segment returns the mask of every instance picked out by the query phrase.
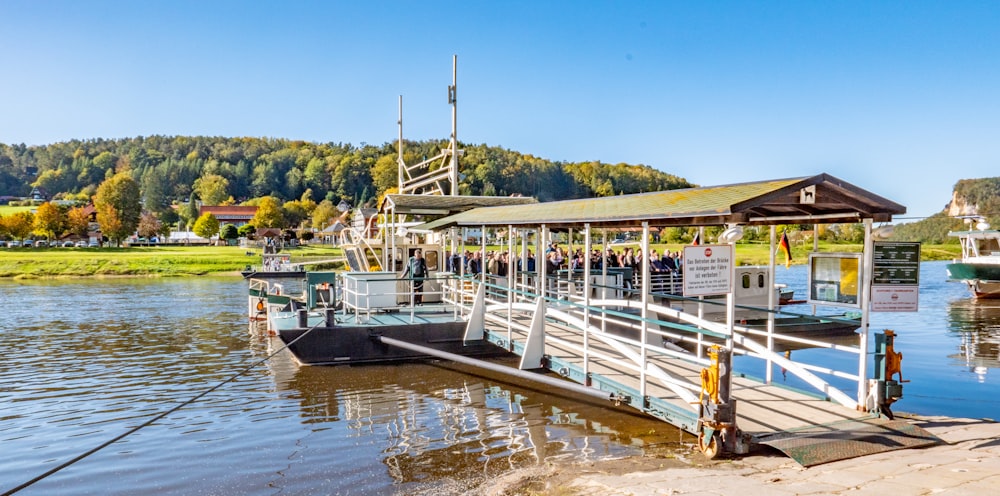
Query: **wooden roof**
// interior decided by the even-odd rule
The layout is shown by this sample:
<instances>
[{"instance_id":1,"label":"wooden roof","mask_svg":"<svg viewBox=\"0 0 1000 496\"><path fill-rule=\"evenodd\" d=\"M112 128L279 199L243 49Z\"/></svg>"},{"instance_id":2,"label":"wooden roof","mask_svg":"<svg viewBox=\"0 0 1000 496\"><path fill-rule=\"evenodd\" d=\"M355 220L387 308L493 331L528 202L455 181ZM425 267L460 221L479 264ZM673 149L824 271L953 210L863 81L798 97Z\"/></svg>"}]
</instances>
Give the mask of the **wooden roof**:
<instances>
[{"instance_id":1,"label":"wooden roof","mask_svg":"<svg viewBox=\"0 0 1000 496\"><path fill-rule=\"evenodd\" d=\"M448 215L480 207L513 205L536 204L537 200L531 197L493 196L418 195L408 194L391 194L385 196L380 206L381 212L386 212L391 209L397 214L432 215Z\"/></svg>"},{"instance_id":2,"label":"wooden roof","mask_svg":"<svg viewBox=\"0 0 1000 496\"><path fill-rule=\"evenodd\" d=\"M876 222L889 222L893 216L906 213L905 207L827 174L814 176L606 197L541 203L477 208L420 225L419 230L437 230L454 226L531 226L545 224L551 228L578 226L588 222L594 227L608 227L623 228L640 226L644 221L653 226L689 226L734 224L761 225L799 223L836 223L857 222L869 218Z\"/></svg>"}]
</instances>

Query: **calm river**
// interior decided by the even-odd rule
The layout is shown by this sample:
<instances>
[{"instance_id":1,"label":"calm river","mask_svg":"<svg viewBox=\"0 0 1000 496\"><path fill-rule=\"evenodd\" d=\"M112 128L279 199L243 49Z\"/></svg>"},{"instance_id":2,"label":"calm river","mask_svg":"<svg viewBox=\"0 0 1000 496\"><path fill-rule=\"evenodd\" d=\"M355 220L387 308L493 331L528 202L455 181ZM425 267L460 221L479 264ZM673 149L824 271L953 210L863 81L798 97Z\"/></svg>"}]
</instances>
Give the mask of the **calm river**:
<instances>
[{"instance_id":1,"label":"calm river","mask_svg":"<svg viewBox=\"0 0 1000 496\"><path fill-rule=\"evenodd\" d=\"M8 345L0 364L0 493L13 489L147 421L248 368L246 373L158 421L24 489L21 494L458 494L514 469L553 459L596 460L641 453L653 446L687 453L689 440L668 425L625 412L544 393L523 384L444 363L354 367L297 367L283 355L251 368L268 354L268 342L246 332L246 283L238 278L186 278L24 282L0 281L0 300L6 309L0 327ZM893 409L924 414L996 418L1000 408L1000 303L972 303L963 284L945 282L944 262L922 264L920 313L873 314L872 330L896 329L897 349L903 352L904 397ZM778 268L778 279L804 295L805 267Z\"/></svg>"}]
</instances>

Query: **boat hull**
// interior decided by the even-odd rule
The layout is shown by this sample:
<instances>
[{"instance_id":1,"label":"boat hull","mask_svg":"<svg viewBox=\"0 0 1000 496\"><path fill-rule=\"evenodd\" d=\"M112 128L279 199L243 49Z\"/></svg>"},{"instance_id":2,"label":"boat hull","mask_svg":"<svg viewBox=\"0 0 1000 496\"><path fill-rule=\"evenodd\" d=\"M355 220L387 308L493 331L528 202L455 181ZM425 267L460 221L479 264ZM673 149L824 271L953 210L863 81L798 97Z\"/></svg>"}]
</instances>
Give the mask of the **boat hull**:
<instances>
[{"instance_id":1,"label":"boat hull","mask_svg":"<svg viewBox=\"0 0 1000 496\"><path fill-rule=\"evenodd\" d=\"M966 283L974 296L980 299L1000 299L1000 264L986 264L963 262L949 264L946 267L949 279L962 281Z\"/></svg>"},{"instance_id":2,"label":"boat hull","mask_svg":"<svg viewBox=\"0 0 1000 496\"><path fill-rule=\"evenodd\" d=\"M310 331L304 328L278 330L278 335L299 363L306 365L328 365L376 363L421 360L432 358L431 356L384 344L378 340L379 335L459 355L484 358L511 355L507 351L483 340L468 342L463 341L466 323L459 321L415 324L377 325L337 325L333 327L319 327Z\"/></svg>"}]
</instances>

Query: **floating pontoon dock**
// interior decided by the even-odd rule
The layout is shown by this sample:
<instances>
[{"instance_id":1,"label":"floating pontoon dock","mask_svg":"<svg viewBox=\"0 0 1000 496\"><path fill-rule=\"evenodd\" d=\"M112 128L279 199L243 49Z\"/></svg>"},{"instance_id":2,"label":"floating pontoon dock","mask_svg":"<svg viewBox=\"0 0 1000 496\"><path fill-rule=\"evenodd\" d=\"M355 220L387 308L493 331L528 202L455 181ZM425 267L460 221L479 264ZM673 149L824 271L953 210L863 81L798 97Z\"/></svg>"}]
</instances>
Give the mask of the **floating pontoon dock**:
<instances>
[{"instance_id":1,"label":"floating pontoon dock","mask_svg":"<svg viewBox=\"0 0 1000 496\"><path fill-rule=\"evenodd\" d=\"M892 375L900 366L892 347L893 332L877 339L879 350L869 351L868 314L871 276L854 281L855 307L860 315L859 331L853 343L825 340L823 336L781 335L773 323L778 314L776 294L764 310L770 312L768 330L761 332L740 325L731 296L725 297L726 320L712 320L679 310L679 296L654 291L648 262L628 283L605 269L591 270L589 256L582 271L546 274L542 257L554 231L559 233L589 254L595 238L608 247L607 230L641 229L641 253L648 253L652 227L685 226L728 226L717 247L732 246L743 228L762 226L770 229L770 247L774 254L777 224L862 223L865 230L864 252L859 257L860 274L872 274L873 222L888 222L906 208L829 175L581 200L476 208L432 221L409 231L441 234L442 251L465 252L461 230L479 229L484 245L471 248L485 252L485 234L491 230L507 232L507 252L525 254L529 249L538 255L539 273L514 273L505 277L459 274L437 274L454 280L442 284L443 299L461 308L468 341L485 340L521 356L520 369L547 369L577 383L606 392L618 401L698 435L705 454L746 453L752 444L767 444L782 450L808 465L876 452L938 442L933 436L907 423L892 421L889 406L902 392ZM802 362L779 351L781 342L831 350L845 357L842 369ZM755 380L732 370L733 354L763 360L766 376ZM801 392L774 383L775 369L799 378L810 390ZM836 388L831 377L856 384L849 391ZM766 287L774 287L774 262L772 256Z\"/></svg>"}]
</instances>

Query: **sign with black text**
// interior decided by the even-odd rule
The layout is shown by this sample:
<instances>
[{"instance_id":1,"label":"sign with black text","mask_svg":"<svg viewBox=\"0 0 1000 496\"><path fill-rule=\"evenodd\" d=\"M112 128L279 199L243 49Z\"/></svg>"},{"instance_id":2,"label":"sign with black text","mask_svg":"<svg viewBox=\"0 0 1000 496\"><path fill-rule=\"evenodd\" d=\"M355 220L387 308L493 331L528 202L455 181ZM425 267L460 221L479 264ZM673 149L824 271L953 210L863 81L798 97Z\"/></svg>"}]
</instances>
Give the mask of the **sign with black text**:
<instances>
[{"instance_id":1,"label":"sign with black text","mask_svg":"<svg viewBox=\"0 0 1000 496\"><path fill-rule=\"evenodd\" d=\"M732 293L734 266L733 245L699 245L697 246L685 246L683 254L683 293L685 297L716 295Z\"/></svg>"},{"instance_id":2,"label":"sign with black text","mask_svg":"<svg viewBox=\"0 0 1000 496\"><path fill-rule=\"evenodd\" d=\"M875 242L873 248L873 267L871 301L870 309L874 312L918 312L919 302L920 242Z\"/></svg>"}]
</instances>

